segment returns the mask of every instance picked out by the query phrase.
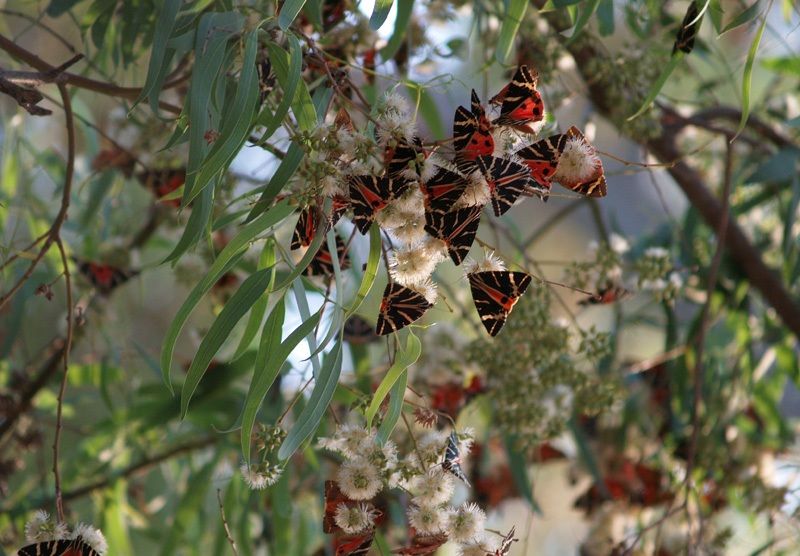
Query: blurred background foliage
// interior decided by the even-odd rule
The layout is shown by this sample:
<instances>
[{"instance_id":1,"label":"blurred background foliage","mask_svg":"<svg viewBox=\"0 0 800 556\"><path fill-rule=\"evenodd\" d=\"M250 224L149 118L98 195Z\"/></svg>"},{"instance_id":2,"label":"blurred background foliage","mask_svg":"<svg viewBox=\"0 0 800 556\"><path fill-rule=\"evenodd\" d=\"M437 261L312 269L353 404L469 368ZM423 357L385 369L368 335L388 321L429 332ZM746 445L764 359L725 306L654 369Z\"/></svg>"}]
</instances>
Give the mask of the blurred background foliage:
<instances>
[{"instance_id":1,"label":"blurred background foliage","mask_svg":"<svg viewBox=\"0 0 800 556\"><path fill-rule=\"evenodd\" d=\"M287 0L283 2L5 1L0 9L2 71L46 71L80 52L85 57L67 70L76 139L74 176L69 180L63 101L53 83L36 86L52 116L33 116L9 95L3 95L0 208L0 552L22 546L24 522L37 507L53 511L52 449L68 317L63 261L54 246L32 265L61 206L70 205L59 234L71 263L72 331L60 461L67 520L93 522L108 538L110 555L230 553L220 514L221 503L240 554L331 554L321 527L323 482L339 462L315 447L314 439L364 411L394 360L410 362L404 416L413 420L415 408L433 408L478 431L468 466L473 485L459 496L481 502L496 530L517 529L511 554L795 554L800 543L797 419L800 409L797 335L800 330L800 139L799 6L791 0L563 0L339 2ZM410 356L413 335L382 341L347 330L340 340L336 333L356 316L373 325L386 279L377 233L351 239L351 270L336 270L335 286L298 276L305 264L287 253L297 206L314 180L315 133L344 106L359 126L385 93L394 90L409 99L425 142L448 139L451 114L473 87L487 100L506 83L519 63L537 68L548 114L546 131L578 125L602 154L610 193L598 201L555 189L549 201L518 204L501 220L485 218L478 237L505 260L538 276L501 335L490 340L480 328L459 269L446 262L435 275L445 297L414 330L422 345L419 359ZM278 424L288 436L278 457L286 468L278 482L264 491L249 490L237 469L244 455ZM405 541L402 493L391 504L388 524L372 550L384 554ZM342 349L339 384L323 402L311 393L335 364L334 356L308 357L323 340L319 354ZM630 292L614 303L581 305L586 295L542 279L594 292L614 283ZM118 269L116 288L93 285L80 270L86 260ZM413 441L401 421L394 434L399 445ZM687 53L687 18L700 29Z\"/></svg>"}]
</instances>

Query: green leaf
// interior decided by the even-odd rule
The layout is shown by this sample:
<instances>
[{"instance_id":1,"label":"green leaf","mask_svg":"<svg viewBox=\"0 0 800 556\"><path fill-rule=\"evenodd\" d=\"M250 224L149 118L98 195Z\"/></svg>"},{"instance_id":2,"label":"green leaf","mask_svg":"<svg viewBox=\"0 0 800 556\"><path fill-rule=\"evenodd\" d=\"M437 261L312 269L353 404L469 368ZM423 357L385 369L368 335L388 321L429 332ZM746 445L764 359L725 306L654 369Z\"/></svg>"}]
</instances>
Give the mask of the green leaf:
<instances>
[{"instance_id":1,"label":"green leaf","mask_svg":"<svg viewBox=\"0 0 800 556\"><path fill-rule=\"evenodd\" d=\"M263 330L260 347L256 359L254 375L247 394L242 415L241 444L245 462L250 462L250 440L255 418L267 392L287 358L300 341L316 326L321 317L321 310L314 314L310 320L304 322L290 334L284 341L280 342L283 319L285 314L284 298L269 316Z\"/></svg>"},{"instance_id":2,"label":"green leaf","mask_svg":"<svg viewBox=\"0 0 800 556\"><path fill-rule=\"evenodd\" d=\"M597 10L598 24L598 29L601 36L609 36L613 34L615 29L614 10L614 4L613 0L602 0Z\"/></svg>"},{"instance_id":3,"label":"green leaf","mask_svg":"<svg viewBox=\"0 0 800 556\"><path fill-rule=\"evenodd\" d=\"M403 348L399 349L394 362L379 385L365 414L368 429L372 427L372 422L380 407L384 399L394 384L406 370L409 367L416 362L421 353L421 342L410 330L404 350Z\"/></svg>"},{"instance_id":4,"label":"green leaf","mask_svg":"<svg viewBox=\"0 0 800 556\"><path fill-rule=\"evenodd\" d=\"M302 320L305 321L311 317L305 290L302 283L302 279L298 278L293 281L292 286L295 296L297 307ZM306 338L308 345L314 378L318 377L320 370L320 363L317 354L317 347L316 332L313 330L309 332Z\"/></svg>"},{"instance_id":5,"label":"green leaf","mask_svg":"<svg viewBox=\"0 0 800 556\"><path fill-rule=\"evenodd\" d=\"M168 53L168 43L173 31L182 0L165 0L156 18L156 24L153 37L153 41L150 51L150 58L146 80L139 97L132 103L131 111L144 99L150 97L150 103L154 113L158 116L158 100L172 55Z\"/></svg>"},{"instance_id":6,"label":"green leaf","mask_svg":"<svg viewBox=\"0 0 800 556\"><path fill-rule=\"evenodd\" d=\"M287 435L278 451L278 458L284 461L290 458L301 444L315 431L326 412L330 403L337 385L342 366L342 343L338 341L327 355L308 402L292 428Z\"/></svg>"},{"instance_id":7,"label":"green leaf","mask_svg":"<svg viewBox=\"0 0 800 556\"><path fill-rule=\"evenodd\" d=\"M375 0L373 11L369 21L370 28L373 30L378 30L384 23L391 9L394 0Z\"/></svg>"},{"instance_id":8,"label":"green leaf","mask_svg":"<svg viewBox=\"0 0 800 556\"><path fill-rule=\"evenodd\" d=\"M220 175L226 170L249 136L254 113L259 96L259 79L255 61L258 43L258 30L252 30L246 37L244 58L235 96L231 104L226 107L224 120L219 136L198 170L190 193L184 195L183 203L184 207L205 188L210 185L213 177Z\"/></svg>"},{"instance_id":9,"label":"green leaf","mask_svg":"<svg viewBox=\"0 0 800 556\"><path fill-rule=\"evenodd\" d=\"M369 233L370 243L370 249L362 281L351 306L347 309L346 318L356 313L371 289L375 281L382 251L382 242L380 234L380 228L377 226L372 226Z\"/></svg>"},{"instance_id":10,"label":"green leaf","mask_svg":"<svg viewBox=\"0 0 800 556\"><path fill-rule=\"evenodd\" d=\"M270 268L257 271L246 279L224 306L201 343L187 373L181 393L181 419L185 418L191 398L212 359L229 336L233 328L266 290L271 280Z\"/></svg>"},{"instance_id":11,"label":"green leaf","mask_svg":"<svg viewBox=\"0 0 800 556\"><path fill-rule=\"evenodd\" d=\"M407 370L404 370L398 378L389 393L390 397L389 405L376 437L377 443L384 444L389 439L401 415L403 406L405 390L407 386L408 376Z\"/></svg>"},{"instance_id":12,"label":"green leaf","mask_svg":"<svg viewBox=\"0 0 800 556\"><path fill-rule=\"evenodd\" d=\"M263 192L247 217L248 222L266 210L295 173L304 157L306 152L296 143L292 143L288 150L286 155L273 175Z\"/></svg>"},{"instance_id":13,"label":"green leaf","mask_svg":"<svg viewBox=\"0 0 800 556\"><path fill-rule=\"evenodd\" d=\"M383 60L387 60L391 59L397 54L405 39L406 32L413 10L414 0L397 0L397 14L396 16L394 30L386 45L380 51L380 55Z\"/></svg>"},{"instance_id":14,"label":"green leaf","mask_svg":"<svg viewBox=\"0 0 800 556\"><path fill-rule=\"evenodd\" d=\"M264 125L266 129L259 142L264 142L269 139L276 130L280 127L281 123L288 113L294 100L297 88L300 81L302 69L302 48L297 38L292 35L288 35L290 53L288 54L279 46L271 42L267 45L271 62L273 63L276 77L283 91L283 96L278 106L269 119L263 120L260 114L258 119L259 123ZM287 55L289 59L287 66L286 61Z\"/></svg>"},{"instance_id":15,"label":"green leaf","mask_svg":"<svg viewBox=\"0 0 800 556\"><path fill-rule=\"evenodd\" d=\"M597 9L600 3L600 0L588 0L581 8L572 34L569 38L566 44L568 45L574 42L587 24L594 13Z\"/></svg>"},{"instance_id":16,"label":"green leaf","mask_svg":"<svg viewBox=\"0 0 800 556\"><path fill-rule=\"evenodd\" d=\"M268 305L269 295L273 288L277 273L275 247L275 242L274 238L268 238L262 251L257 268L258 270L272 268L270 282L264 295L257 300L250 312L246 326L232 360L235 360L242 356L248 349L260 327Z\"/></svg>"},{"instance_id":17,"label":"green leaf","mask_svg":"<svg viewBox=\"0 0 800 556\"><path fill-rule=\"evenodd\" d=\"M743 74L742 83L742 103L741 118L734 136L731 140L732 143L745 127L750 114L750 99L752 72L755 59L767 22L767 15L765 12L760 26L751 44L748 54Z\"/></svg>"},{"instance_id":18,"label":"green leaf","mask_svg":"<svg viewBox=\"0 0 800 556\"><path fill-rule=\"evenodd\" d=\"M708 12L713 25L716 32L719 34L721 30L722 24L722 20L724 13L720 5L720 0L710 0Z\"/></svg>"},{"instance_id":19,"label":"green leaf","mask_svg":"<svg viewBox=\"0 0 800 556\"><path fill-rule=\"evenodd\" d=\"M761 61L762 66L777 73L787 74L793 76L800 76L800 56L788 57L772 58Z\"/></svg>"},{"instance_id":20,"label":"green leaf","mask_svg":"<svg viewBox=\"0 0 800 556\"><path fill-rule=\"evenodd\" d=\"M310 131L318 124L313 102L304 81L299 78L293 86L293 78L290 71L290 56L285 50L270 42L268 47L271 64L277 79L282 87L286 86L295 90L290 105L301 130ZM284 113L278 123L278 125L286 113ZM292 63L297 62L292 59ZM271 117L276 118L276 114Z\"/></svg>"},{"instance_id":21,"label":"green leaf","mask_svg":"<svg viewBox=\"0 0 800 556\"><path fill-rule=\"evenodd\" d=\"M449 132L443 123L434 97L424 88L418 89L420 97L419 100L419 109L434 139L439 140L447 139Z\"/></svg>"},{"instance_id":22,"label":"green leaf","mask_svg":"<svg viewBox=\"0 0 800 556\"><path fill-rule=\"evenodd\" d=\"M522 496L530 505L532 510L537 514L542 515L542 511L535 499L533 493L533 488L528 473L527 462L524 454L515 448L513 439L509 435L504 435L504 442L509 466L515 485Z\"/></svg>"},{"instance_id":23,"label":"green leaf","mask_svg":"<svg viewBox=\"0 0 800 556\"><path fill-rule=\"evenodd\" d=\"M174 347L180 333L187 319L205 293L209 291L224 273L231 269L234 265L244 254L244 248L258 235L281 221L293 211L293 207L289 206L287 199L279 203L268 212L244 227L223 249L217 257L204 277L194 288L182 305L168 328L162 348L160 360L163 378L171 392L170 372Z\"/></svg>"},{"instance_id":24,"label":"green leaf","mask_svg":"<svg viewBox=\"0 0 800 556\"><path fill-rule=\"evenodd\" d=\"M300 12L304 5L306 0L286 0L280 9L279 20L279 24L282 30L286 31Z\"/></svg>"},{"instance_id":25,"label":"green leaf","mask_svg":"<svg viewBox=\"0 0 800 556\"><path fill-rule=\"evenodd\" d=\"M514 41L528 5L528 0L509 0L507 4L507 10L503 18L495 54L497 60L502 64L506 63L510 54Z\"/></svg>"},{"instance_id":26,"label":"green leaf","mask_svg":"<svg viewBox=\"0 0 800 556\"><path fill-rule=\"evenodd\" d=\"M745 24L749 22L755 18L759 12L761 5L761 0L757 0L756 2L741 12L726 25L724 27L720 33L721 35Z\"/></svg>"},{"instance_id":27,"label":"green leaf","mask_svg":"<svg viewBox=\"0 0 800 556\"><path fill-rule=\"evenodd\" d=\"M685 53L679 50L672 56L651 88L639 109L631 116L627 118L627 121L631 121L646 111L651 105L674 70L683 58Z\"/></svg>"}]
</instances>

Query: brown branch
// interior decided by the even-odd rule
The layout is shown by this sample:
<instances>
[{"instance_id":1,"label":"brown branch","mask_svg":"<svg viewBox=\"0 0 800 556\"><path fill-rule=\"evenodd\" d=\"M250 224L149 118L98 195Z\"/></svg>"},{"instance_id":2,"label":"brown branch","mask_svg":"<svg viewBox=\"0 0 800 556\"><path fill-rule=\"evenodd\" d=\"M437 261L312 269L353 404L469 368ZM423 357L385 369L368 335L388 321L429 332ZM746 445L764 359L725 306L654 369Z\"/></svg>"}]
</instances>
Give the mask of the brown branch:
<instances>
[{"instance_id":1,"label":"brown branch","mask_svg":"<svg viewBox=\"0 0 800 556\"><path fill-rule=\"evenodd\" d=\"M221 495L220 489L217 489L217 496L221 517L222 522L227 540L230 545L235 556L238 556L238 551L235 542L233 538L226 518L223 501Z\"/></svg>"},{"instance_id":2,"label":"brown branch","mask_svg":"<svg viewBox=\"0 0 800 556\"><path fill-rule=\"evenodd\" d=\"M75 87L96 92L108 96L135 100L141 93L142 87L123 87L107 82L99 81L75 74L63 72L64 82ZM0 34L0 49L6 52L13 57L42 72L52 71L56 68L33 53L22 47L4 36ZM159 100L159 106L166 111L177 114L181 112L181 108ZM185 76L179 76L169 82L165 83L163 89L168 89L184 81Z\"/></svg>"}]
</instances>

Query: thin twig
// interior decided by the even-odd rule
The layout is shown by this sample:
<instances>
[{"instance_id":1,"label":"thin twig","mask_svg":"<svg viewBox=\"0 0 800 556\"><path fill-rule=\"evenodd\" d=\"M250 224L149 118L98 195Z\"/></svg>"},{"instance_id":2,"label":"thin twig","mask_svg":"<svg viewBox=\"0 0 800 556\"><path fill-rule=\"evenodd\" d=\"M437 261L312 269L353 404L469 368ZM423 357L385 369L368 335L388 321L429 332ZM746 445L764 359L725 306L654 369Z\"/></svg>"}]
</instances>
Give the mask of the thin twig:
<instances>
[{"instance_id":1,"label":"thin twig","mask_svg":"<svg viewBox=\"0 0 800 556\"><path fill-rule=\"evenodd\" d=\"M217 497L219 505L222 523L223 525L227 540L231 547L234 555L238 556L238 551L234 540L230 531L226 517L220 489L217 489Z\"/></svg>"}]
</instances>

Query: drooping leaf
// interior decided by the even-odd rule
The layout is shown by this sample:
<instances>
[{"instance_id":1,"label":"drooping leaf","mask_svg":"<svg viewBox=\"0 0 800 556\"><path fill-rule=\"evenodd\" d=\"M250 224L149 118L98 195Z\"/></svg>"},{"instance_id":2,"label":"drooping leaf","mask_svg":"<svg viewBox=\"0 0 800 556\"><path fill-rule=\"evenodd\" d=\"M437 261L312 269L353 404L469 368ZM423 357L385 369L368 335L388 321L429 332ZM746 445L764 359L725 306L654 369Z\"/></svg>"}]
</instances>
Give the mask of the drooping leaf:
<instances>
[{"instance_id":1,"label":"drooping leaf","mask_svg":"<svg viewBox=\"0 0 800 556\"><path fill-rule=\"evenodd\" d=\"M767 13L762 16L762 21L749 49L742 79L742 105L740 121L734 136L731 140L732 143L745 127L749 118L751 105L750 100L752 73L755 59L767 22Z\"/></svg>"},{"instance_id":2,"label":"drooping leaf","mask_svg":"<svg viewBox=\"0 0 800 556\"><path fill-rule=\"evenodd\" d=\"M246 352L261 326L262 321L268 305L269 295L273 288L277 273L276 263L275 242L273 238L268 238L265 244L258 262L258 270L271 268L272 271L269 284L264 294L256 302L251 309L248 320L236 351L232 358L234 360L240 357Z\"/></svg>"},{"instance_id":3,"label":"drooping leaf","mask_svg":"<svg viewBox=\"0 0 800 556\"><path fill-rule=\"evenodd\" d=\"M515 39L519 28L529 3L527 0L509 0L507 3L507 9L503 17L501 28L495 54L497 60L502 64L506 63L510 54Z\"/></svg>"},{"instance_id":4,"label":"drooping leaf","mask_svg":"<svg viewBox=\"0 0 800 556\"><path fill-rule=\"evenodd\" d=\"M573 32L567 42L568 45L575 41L588 23L591 17L597 9L600 3L600 0L587 0L581 8L575 24Z\"/></svg>"},{"instance_id":5,"label":"drooping leaf","mask_svg":"<svg viewBox=\"0 0 800 556\"><path fill-rule=\"evenodd\" d=\"M405 348L398 350L395 361L387 372L374 394L371 402L365 413L367 428L370 428L373 420L379 409L384 399L395 383L406 370L409 367L415 363L421 354L421 342L414 334L409 331Z\"/></svg>"},{"instance_id":6,"label":"drooping leaf","mask_svg":"<svg viewBox=\"0 0 800 556\"><path fill-rule=\"evenodd\" d=\"M150 98L150 104L154 113L158 116L158 100L172 55L168 53L168 42L175 26L177 15L181 5L181 0L165 0L159 12L156 22L146 80L139 97L133 103L131 110L146 98Z\"/></svg>"},{"instance_id":7,"label":"drooping leaf","mask_svg":"<svg viewBox=\"0 0 800 556\"><path fill-rule=\"evenodd\" d=\"M271 279L271 269L263 269L257 271L246 279L225 305L202 340L188 371L184 382L181 394L181 419L185 418L191 398L197 386L200 382L211 361L230 334L233 328L245 314L262 295L266 291Z\"/></svg>"},{"instance_id":8,"label":"drooping leaf","mask_svg":"<svg viewBox=\"0 0 800 556\"><path fill-rule=\"evenodd\" d=\"M342 366L342 343L338 341L327 355L317 378L311 395L306 405L292 428L287 435L278 451L278 458L284 461L290 458L300 445L315 431L326 412L330 403L337 385Z\"/></svg>"},{"instance_id":9,"label":"drooping leaf","mask_svg":"<svg viewBox=\"0 0 800 556\"><path fill-rule=\"evenodd\" d=\"M375 0L372 14L369 21L370 28L373 30L378 30L384 23L391 9L394 0Z\"/></svg>"},{"instance_id":10,"label":"drooping leaf","mask_svg":"<svg viewBox=\"0 0 800 556\"><path fill-rule=\"evenodd\" d=\"M686 54L682 51L678 50L675 54L672 55L669 61L663 69L646 96L644 101L638 110L634 114L627 118L629 122L644 113L650 107L672 73Z\"/></svg>"},{"instance_id":11,"label":"drooping leaf","mask_svg":"<svg viewBox=\"0 0 800 556\"><path fill-rule=\"evenodd\" d=\"M405 369L400 375L389 392L390 400L387 411L379 428L376 438L380 444L384 444L390 437L401 415L403 406L405 392L408 380L408 373Z\"/></svg>"},{"instance_id":12,"label":"drooping leaf","mask_svg":"<svg viewBox=\"0 0 800 556\"><path fill-rule=\"evenodd\" d=\"M281 7L278 21L281 28L286 31L295 19L305 4L306 0L286 0Z\"/></svg>"},{"instance_id":13,"label":"drooping leaf","mask_svg":"<svg viewBox=\"0 0 800 556\"><path fill-rule=\"evenodd\" d=\"M413 10L414 0L397 0L397 12L394 30L386 45L380 51L380 56L385 60L392 59L397 53L405 40L406 32L411 16Z\"/></svg>"}]
</instances>

